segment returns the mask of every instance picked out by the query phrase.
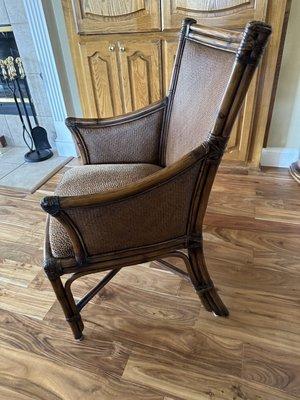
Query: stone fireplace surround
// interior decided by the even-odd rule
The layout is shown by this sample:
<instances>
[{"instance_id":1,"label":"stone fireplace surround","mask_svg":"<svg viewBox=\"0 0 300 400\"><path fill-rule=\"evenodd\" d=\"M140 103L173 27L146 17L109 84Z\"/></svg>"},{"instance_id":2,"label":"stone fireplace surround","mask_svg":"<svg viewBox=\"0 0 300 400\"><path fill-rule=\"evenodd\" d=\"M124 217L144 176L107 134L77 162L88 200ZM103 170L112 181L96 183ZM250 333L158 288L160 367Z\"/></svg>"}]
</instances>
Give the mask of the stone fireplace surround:
<instances>
[{"instance_id":1,"label":"stone fireplace surround","mask_svg":"<svg viewBox=\"0 0 300 400\"><path fill-rule=\"evenodd\" d=\"M28 83L36 110L39 123L47 130L50 142L54 149L57 149L59 155L68 156L75 156L76 152L75 147L69 132L64 125L64 120L68 113L59 77L60 72L57 69L41 0L0 0L0 25L11 25L21 58L22 58L26 73ZM25 146L22 137L22 129L18 115L0 115L0 134L4 134L9 146Z\"/></svg>"}]
</instances>

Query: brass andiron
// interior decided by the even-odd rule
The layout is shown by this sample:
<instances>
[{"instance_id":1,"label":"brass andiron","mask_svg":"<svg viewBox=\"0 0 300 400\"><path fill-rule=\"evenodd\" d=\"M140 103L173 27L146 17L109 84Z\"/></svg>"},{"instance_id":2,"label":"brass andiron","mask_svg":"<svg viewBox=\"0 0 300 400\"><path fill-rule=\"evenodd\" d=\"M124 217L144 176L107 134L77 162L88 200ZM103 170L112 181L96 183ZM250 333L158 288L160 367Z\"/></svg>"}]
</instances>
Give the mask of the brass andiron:
<instances>
[{"instance_id":1,"label":"brass andiron","mask_svg":"<svg viewBox=\"0 0 300 400\"><path fill-rule=\"evenodd\" d=\"M23 65L23 63L20 57L17 57L15 60L16 63L18 67L19 75L20 79L24 79L25 77L25 71Z\"/></svg>"},{"instance_id":2,"label":"brass andiron","mask_svg":"<svg viewBox=\"0 0 300 400\"><path fill-rule=\"evenodd\" d=\"M8 78L5 62L4 60L0 59L0 65L2 77L5 82Z\"/></svg>"},{"instance_id":3,"label":"brass andiron","mask_svg":"<svg viewBox=\"0 0 300 400\"><path fill-rule=\"evenodd\" d=\"M4 65L6 66L7 72L8 77L11 81L16 79L18 76L15 66L14 61L14 59L11 55L4 60Z\"/></svg>"}]
</instances>

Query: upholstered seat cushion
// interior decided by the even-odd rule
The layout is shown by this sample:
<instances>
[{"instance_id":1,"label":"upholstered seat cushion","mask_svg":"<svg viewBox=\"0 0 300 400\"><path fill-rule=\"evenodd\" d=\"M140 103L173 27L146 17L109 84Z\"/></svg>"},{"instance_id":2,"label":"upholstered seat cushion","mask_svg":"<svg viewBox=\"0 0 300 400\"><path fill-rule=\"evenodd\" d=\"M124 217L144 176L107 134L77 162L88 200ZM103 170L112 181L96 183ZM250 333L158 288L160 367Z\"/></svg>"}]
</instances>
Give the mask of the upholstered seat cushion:
<instances>
[{"instance_id":1,"label":"upholstered seat cushion","mask_svg":"<svg viewBox=\"0 0 300 400\"><path fill-rule=\"evenodd\" d=\"M68 170L63 176L57 187L55 194L59 196L73 196L87 194L102 193L109 190L120 188L137 181L161 169L159 166L151 164L104 164L102 165L90 165L75 167ZM60 223L51 217L50 219L49 234L51 249L54 257L73 257L73 252L71 242L67 233Z\"/></svg>"}]
</instances>

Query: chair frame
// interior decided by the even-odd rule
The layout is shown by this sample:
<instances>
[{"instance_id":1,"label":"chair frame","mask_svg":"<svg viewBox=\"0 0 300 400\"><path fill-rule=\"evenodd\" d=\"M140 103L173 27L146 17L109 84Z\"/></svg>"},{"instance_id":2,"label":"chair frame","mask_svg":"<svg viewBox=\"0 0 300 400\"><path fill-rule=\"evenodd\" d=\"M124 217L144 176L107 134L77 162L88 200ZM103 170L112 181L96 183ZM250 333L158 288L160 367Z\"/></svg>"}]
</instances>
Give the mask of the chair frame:
<instances>
[{"instance_id":1,"label":"chair frame","mask_svg":"<svg viewBox=\"0 0 300 400\"><path fill-rule=\"evenodd\" d=\"M186 41L192 41L223 50L236 53L234 67L213 128L206 142L177 162L145 180L133 184L116 191L91 195L68 197L49 196L44 198L41 203L43 209L62 224L69 234L74 250L75 258L55 258L51 252L47 225L45 244L44 269L50 281L76 340L82 340L84 327L80 313L83 308L123 267L150 261L158 261L168 268L190 280L194 287L206 310L220 316L228 316L228 311L218 294L206 266L203 249L202 229L204 217L211 188L234 122L242 103L271 31L270 26L262 22L250 22L242 33L196 25L196 20L185 19L183 23L168 97L161 102L125 116L100 120L96 119L84 119L68 118L67 123L75 137L85 165L89 163L89 154L77 126L111 126L138 119L159 109L165 110L159 153L159 165L165 166L166 142L168 129L183 50ZM203 156L203 148L206 153L192 198L187 226L187 234L167 241L145 246L91 256L87 254L80 232L64 211L68 208L81 206L86 207L116 202L152 188L173 177L177 173L186 170ZM71 289L72 282L86 275L104 271L111 271L76 304ZM183 260L186 266L187 274L163 259L177 257ZM63 285L61 275L72 274ZM198 101L192 97L191 101Z\"/></svg>"}]
</instances>

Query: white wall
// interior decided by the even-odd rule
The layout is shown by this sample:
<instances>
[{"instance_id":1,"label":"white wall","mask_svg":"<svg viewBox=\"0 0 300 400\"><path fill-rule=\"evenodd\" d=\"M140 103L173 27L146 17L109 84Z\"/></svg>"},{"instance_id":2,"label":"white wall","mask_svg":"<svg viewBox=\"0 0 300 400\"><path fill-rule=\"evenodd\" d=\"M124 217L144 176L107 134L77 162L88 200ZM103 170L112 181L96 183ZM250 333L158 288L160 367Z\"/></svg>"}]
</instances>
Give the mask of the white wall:
<instances>
[{"instance_id":1,"label":"white wall","mask_svg":"<svg viewBox=\"0 0 300 400\"><path fill-rule=\"evenodd\" d=\"M283 54L283 56L278 85L267 145L267 149L263 151L262 164L267 165L264 163L266 151L273 155L277 154L277 166L287 166L299 156L300 142L300 47L299 43L300 33L300 0L293 0L292 3Z\"/></svg>"},{"instance_id":2,"label":"white wall","mask_svg":"<svg viewBox=\"0 0 300 400\"><path fill-rule=\"evenodd\" d=\"M82 112L75 74L68 38L61 1L62 0L42 0L43 7L52 46L58 71L67 110L68 116L82 117Z\"/></svg>"}]
</instances>

